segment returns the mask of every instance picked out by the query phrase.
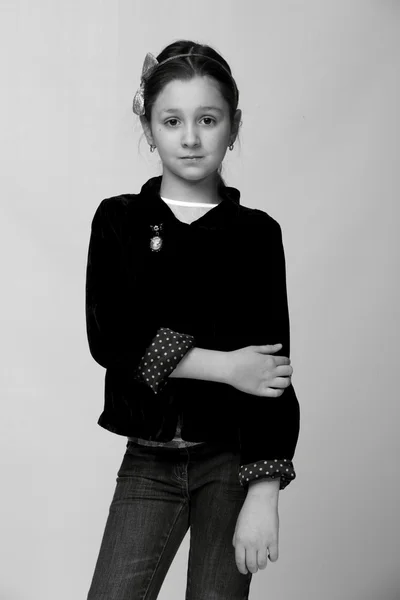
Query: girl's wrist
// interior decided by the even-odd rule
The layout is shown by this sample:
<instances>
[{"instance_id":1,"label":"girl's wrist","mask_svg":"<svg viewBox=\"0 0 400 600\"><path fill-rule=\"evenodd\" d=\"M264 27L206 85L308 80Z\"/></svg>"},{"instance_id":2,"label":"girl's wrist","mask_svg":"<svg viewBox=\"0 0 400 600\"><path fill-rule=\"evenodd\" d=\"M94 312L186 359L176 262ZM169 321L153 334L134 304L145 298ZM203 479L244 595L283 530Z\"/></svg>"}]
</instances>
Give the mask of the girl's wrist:
<instances>
[{"instance_id":1,"label":"girl's wrist","mask_svg":"<svg viewBox=\"0 0 400 600\"><path fill-rule=\"evenodd\" d=\"M277 503L279 496L280 482L280 478L276 478L272 479L263 478L249 482L248 486L247 497L254 498L259 498L273 503Z\"/></svg>"},{"instance_id":2,"label":"girl's wrist","mask_svg":"<svg viewBox=\"0 0 400 600\"><path fill-rule=\"evenodd\" d=\"M190 378L225 383L229 383L231 379L231 373L232 367L229 352L223 351L211 350L195 346L190 349L180 361L174 370L170 373L169 377L176 378Z\"/></svg>"}]
</instances>

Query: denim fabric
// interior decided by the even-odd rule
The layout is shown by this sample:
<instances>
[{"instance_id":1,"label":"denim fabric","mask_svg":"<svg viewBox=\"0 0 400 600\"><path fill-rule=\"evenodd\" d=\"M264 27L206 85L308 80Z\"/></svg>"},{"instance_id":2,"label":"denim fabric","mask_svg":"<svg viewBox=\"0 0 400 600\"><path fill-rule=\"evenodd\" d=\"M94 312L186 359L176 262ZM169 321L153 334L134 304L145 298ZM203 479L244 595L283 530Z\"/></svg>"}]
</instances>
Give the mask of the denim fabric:
<instances>
[{"instance_id":1,"label":"denim fabric","mask_svg":"<svg viewBox=\"0 0 400 600\"><path fill-rule=\"evenodd\" d=\"M155 600L175 555L185 535L190 527L190 545L185 600L247 600L252 576L249 571L245 576L238 571L235 560L235 551L232 542L236 521L246 496L246 491L240 484L238 478L240 455L238 446L209 442L186 448L147 447L129 440L119 473L92 582L87 600Z\"/></svg>"}]
</instances>

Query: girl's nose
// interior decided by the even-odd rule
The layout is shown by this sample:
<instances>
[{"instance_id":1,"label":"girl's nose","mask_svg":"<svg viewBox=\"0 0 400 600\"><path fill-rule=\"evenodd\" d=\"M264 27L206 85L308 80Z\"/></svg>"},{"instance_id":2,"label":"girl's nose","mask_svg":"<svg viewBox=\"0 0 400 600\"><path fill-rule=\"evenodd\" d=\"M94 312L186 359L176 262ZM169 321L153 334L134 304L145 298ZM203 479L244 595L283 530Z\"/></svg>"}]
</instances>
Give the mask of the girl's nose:
<instances>
[{"instance_id":1,"label":"girl's nose","mask_svg":"<svg viewBox=\"0 0 400 600\"><path fill-rule=\"evenodd\" d=\"M199 144L200 142L199 136L197 131L195 127L189 127L191 126L187 127L186 127L183 133L182 140L182 144L185 146L195 146Z\"/></svg>"}]
</instances>

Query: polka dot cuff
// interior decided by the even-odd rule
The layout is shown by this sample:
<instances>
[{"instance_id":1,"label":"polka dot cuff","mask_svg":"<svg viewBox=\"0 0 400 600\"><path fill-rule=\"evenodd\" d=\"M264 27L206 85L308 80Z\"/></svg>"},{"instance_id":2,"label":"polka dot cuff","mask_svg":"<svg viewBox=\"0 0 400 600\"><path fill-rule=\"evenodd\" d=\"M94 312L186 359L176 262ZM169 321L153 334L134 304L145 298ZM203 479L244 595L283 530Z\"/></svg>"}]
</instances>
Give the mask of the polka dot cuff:
<instances>
[{"instance_id":1,"label":"polka dot cuff","mask_svg":"<svg viewBox=\"0 0 400 600\"><path fill-rule=\"evenodd\" d=\"M150 346L146 350L146 354L142 357L135 375L146 383L157 394L163 389L171 372L175 369L179 362L194 345L195 340L193 335L179 333L168 328L161 327L158 331Z\"/></svg>"},{"instance_id":2,"label":"polka dot cuff","mask_svg":"<svg viewBox=\"0 0 400 600\"><path fill-rule=\"evenodd\" d=\"M288 459L274 459L272 460L261 460L251 464L241 465L239 471L239 480L242 486L247 486L249 482L258 479L275 479L280 476L280 490L283 490L290 482L294 480L296 476L292 461Z\"/></svg>"}]
</instances>

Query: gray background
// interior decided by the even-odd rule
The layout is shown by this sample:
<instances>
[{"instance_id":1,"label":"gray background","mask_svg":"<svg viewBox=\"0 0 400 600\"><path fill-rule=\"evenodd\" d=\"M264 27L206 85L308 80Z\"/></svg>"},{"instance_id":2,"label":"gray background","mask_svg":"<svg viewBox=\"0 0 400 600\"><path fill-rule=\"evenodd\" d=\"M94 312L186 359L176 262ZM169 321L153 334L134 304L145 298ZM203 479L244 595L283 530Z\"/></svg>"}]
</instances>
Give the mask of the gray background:
<instances>
[{"instance_id":1,"label":"gray background","mask_svg":"<svg viewBox=\"0 0 400 600\"><path fill-rule=\"evenodd\" d=\"M252 577L252 600L399 600L399 396L397 388L399 321L398 246L400 5L394 1L215 1L75 1L25 0L1 3L2 73L1 113L2 121L0 228L1 316L1 387L0 452L2 489L0 518L1 600L78 600L86 597L125 444L124 438L103 431L96 423L103 404L104 370L90 358L85 332L84 293L87 248L93 214L103 197L137 191L148 177L161 173L157 153L151 156L131 107L146 52L156 54L169 42L182 37L210 43L228 59L240 89L243 118L241 141L223 162L226 182L241 188L243 205L264 209L283 225L292 337L293 380L302 408L302 429L295 459L297 478L280 496L280 559ZM164 584L159 600L184 598L188 543L186 536Z\"/></svg>"}]
</instances>

